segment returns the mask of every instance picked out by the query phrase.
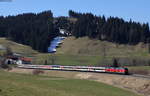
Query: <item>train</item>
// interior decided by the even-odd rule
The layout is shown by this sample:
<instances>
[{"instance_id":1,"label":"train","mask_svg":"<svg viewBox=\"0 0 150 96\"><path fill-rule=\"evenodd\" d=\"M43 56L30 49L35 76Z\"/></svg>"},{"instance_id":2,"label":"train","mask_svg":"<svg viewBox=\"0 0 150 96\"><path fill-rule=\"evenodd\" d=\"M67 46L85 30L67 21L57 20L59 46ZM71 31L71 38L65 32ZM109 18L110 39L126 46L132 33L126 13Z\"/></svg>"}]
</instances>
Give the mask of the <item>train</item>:
<instances>
[{"instance_id":1,"label":"train","mask_svg":"<svg viewBox=\"0 0 150 96\"><path fill-rule=\"evenodd\" d=\"M21 64L23 65L18 65L18 68L33 69L38 69L49 70L53 70L68 71L74 71L87 72L91 72L106 73L121 74L128 75L129 74L128 69L129 68L119 67L100 67L86 66L69 66L55 65L27 65L23 64L25 65Z\"/></svg>"}]
</instances>

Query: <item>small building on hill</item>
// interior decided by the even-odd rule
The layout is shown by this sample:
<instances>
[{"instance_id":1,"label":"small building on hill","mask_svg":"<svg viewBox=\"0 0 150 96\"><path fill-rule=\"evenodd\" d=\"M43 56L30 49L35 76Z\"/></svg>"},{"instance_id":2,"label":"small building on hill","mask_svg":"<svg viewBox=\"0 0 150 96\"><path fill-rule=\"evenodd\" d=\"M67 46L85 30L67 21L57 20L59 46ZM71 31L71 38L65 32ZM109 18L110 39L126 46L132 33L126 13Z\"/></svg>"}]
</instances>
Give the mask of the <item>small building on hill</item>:
<instances>
[{"instance_id":1,"label":"small building on hill","mask_svg":"<svg viewBox=\"0 0 150 96\"><path fill-rule=\"evenodd\" d=\"M15 64L19 65L24 64L31 64L32 60L31 58L25 57L22 56L17 54L18 55L14 54L13 55L7 56L5 62L5 64Z\"/></svg>"}]
</instances>

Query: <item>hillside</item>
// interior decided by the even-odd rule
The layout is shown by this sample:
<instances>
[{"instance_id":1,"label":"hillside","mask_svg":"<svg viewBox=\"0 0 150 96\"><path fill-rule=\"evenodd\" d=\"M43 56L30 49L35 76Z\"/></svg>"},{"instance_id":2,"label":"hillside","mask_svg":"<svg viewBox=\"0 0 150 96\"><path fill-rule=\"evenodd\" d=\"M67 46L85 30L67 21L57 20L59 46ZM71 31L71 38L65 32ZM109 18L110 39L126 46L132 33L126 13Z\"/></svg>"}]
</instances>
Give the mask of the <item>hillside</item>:
<instances>
[{"instance_id":1,"label":"hillside","mask_svg":"<svg viewBox=\"0 0 150 96\"><path fill-rule=\"evenodd\" d=\"M142 43L135 46L123 45L117 45L113 43L107 42L105 41L103 42L99 40L92 40L86 37L77 39L73 37L68 37L62 42L64 42L57 50L56 54L42 53L36 51L31 48L31 47L16 43L3 38L0 39L0 45L7 46L9 45L12 48L13 52L21 53L22 54L26 56L31 56L35 57L33 64L44 64L46 60L47 62L47 64L51 64L70 65L82 65L99 66L110 64L112 64L112 61L114 57L117 58L119 58L119 63L129 65L134 63L139 64L144 64L148 65L149 63L149 55L147 50L146 45L142 44ZM104 52L105 53L105 57L104 54ZM105 48L105 52L104 51Z\"/></svg>"},{"instance_id":2,"label":"hillside","mask_svg":"<svg viewBox=\"0 0 150 96\"><path fill-rule=\"evenodd\" d=\"M34 50L30 47L26 45L20 44L9 40L5 38L0 38L0 45L4 46L5 47L10 47L11 48L13 52L23 54L21 55L29 56L33 56L33 55L38 53L38 52Z\"/></svg>"},{"instance_id":3,"label":"hillside","mask_svg":"<svg viewBox=\"0 0 150 96\"><path fill-rule=\"evenodd\" d=\"M141 43L137 45L133 46L127 45L120 44L122 45L112 43L110 42L97 40L93 39L89 39L88 37L79 38L77 39L74 37L67 37L69 38L65 39L63 45L62 43L62 47L58 49L57 53L60 54L71 54L78 55L76 54L81 55L94 55L94 56L96 55L103 56L104 50L107 52L105 52L106 54L106 58L107 56L110 57L114 57L112 56L119 57L124 57L133 56L140 57L145 56L145 57L149 56L148 52L147 45Z\"/></svg>"},{"instance_id":4,"label":"hillside","mask_svg":"<svg viewBox=\"0 0 150 96\"><path fill-rule=\"evenodd\" d=\"M121 44L122 45L112 43L110 42L97 40L93 39L89 39L88 37L79 38L77 39L74 37L69 37L65 39L64 42L60 48L58 48L57 54L68 54L82 56L84 57L85 56L93 57L98 59L99 57L99 63L112 63L111 61L113 58L117 58L121 61L118 63L123 64L129 64L133 63L140 64L144 64L144 62L147 63L148 66L149 62L149 56L148 49L146 44L140 43L139 44L134 46ZM104 60L105 58L105 62Z\"/></svg>"}]
</instances>

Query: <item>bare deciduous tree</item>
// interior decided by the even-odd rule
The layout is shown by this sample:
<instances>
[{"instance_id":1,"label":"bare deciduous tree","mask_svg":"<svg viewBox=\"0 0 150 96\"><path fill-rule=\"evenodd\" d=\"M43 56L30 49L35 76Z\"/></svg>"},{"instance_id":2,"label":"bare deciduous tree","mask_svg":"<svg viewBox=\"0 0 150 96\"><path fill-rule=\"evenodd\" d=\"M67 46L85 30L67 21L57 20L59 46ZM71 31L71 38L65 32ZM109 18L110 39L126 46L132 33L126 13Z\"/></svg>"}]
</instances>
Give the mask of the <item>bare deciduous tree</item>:
<instances>
[{"instance_id":1,"label":"bare deciduous tree","mask_svg":"<svg viewBox=\"0 0 150 96\"><path fill-rule=\"evenodd\" d=\"M54 52L52 55L51 53L50 60L52 65L55 65L56 61L56 58Z\"/></svg>"},{"instance_id":2,"label":"bare deciduous tree","mask_svg":"<svg viewBox=\"0 0 150 96\"><path fill-rule=\"evenodd\" d=\"M118 63L118 59L114 58L113 61L113 67L119 67Z\"/></svg>"},{"instance_id":3,"label":"bare deciduous tree","mask_svg":"<svg viewBox=\"0 0 150 96\"><path fill-rule=\"evenodd\" d=\"M43 70L35 69L32 71L33 76L34 75L44 74L43 73L45 72Z\"/></svg>"},{"instance_id":4,"label":"bare deciduous tree","mask_svg":"<svg viewBox=\"0 0 150 96\"><path fill-rule=\"evenodd\" d=\"M6 49L5 56L13 55L13 52L10 46L6 46Z\"/></svg>"}]
</instances>

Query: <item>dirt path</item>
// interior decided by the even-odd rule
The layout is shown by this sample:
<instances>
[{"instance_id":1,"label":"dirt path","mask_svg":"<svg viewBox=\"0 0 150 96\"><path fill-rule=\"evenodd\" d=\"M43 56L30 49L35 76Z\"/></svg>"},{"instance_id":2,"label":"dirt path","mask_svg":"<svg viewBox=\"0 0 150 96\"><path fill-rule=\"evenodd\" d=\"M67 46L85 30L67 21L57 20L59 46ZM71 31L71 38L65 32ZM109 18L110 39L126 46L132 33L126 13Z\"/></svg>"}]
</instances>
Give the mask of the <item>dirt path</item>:
<instances>
[{"instance_id":1,"label":"dirt path","mask_svg":"<svg viewBox=\"0 0 150 96\"><path fill-rule=\"evenodd\" d=\"M96 81L105 83L111 85L129 90L139 94L144 94L146 96L150 96L150 79L142 78L138 77L134 77L123 75L115 75L111 74L97 73L93 73L77 72L73 72L61 71L57 71L45 70L43 75L48 76L64 77L67 78L84 79ZM21 73L32 74L33 69L22 69L15 68L9 72Z\"/></svg>"}]
</instances>

